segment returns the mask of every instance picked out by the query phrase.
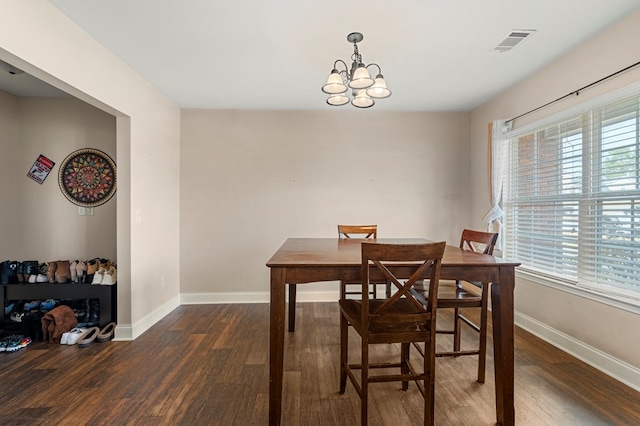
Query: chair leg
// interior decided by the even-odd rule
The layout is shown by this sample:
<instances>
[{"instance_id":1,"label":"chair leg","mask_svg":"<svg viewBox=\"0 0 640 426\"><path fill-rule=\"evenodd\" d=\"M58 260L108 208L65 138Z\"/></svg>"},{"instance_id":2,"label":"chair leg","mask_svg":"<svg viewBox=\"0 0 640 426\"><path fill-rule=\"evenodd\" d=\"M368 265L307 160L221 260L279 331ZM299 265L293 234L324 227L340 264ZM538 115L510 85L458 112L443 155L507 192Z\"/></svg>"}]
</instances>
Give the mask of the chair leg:
<instances>
[{"instance_id":1,"label":"chair leg","mask_svg":"<svg viewBox=\"0 0 640 426\"><path fill-rule=\"evenodd\" d=\"M367 426L368 422L368 372L369 368L368 353L368 341L363 339L362 343L361 360L362 365L361 372L361 426Z\"/></svg>"},{"instance_id":2,"label":"chair leg","mask_svg":"<svg viewBox=\"0 0 640 426\"><path fill-rule=\"evenodd\" d=\"M454 351L460 351L461 341L461 333L460 320L461 322L459 315L460 315L459 308L454 308L454 340L453 345Z\"/></svg>"},{"instance_id":3,"label":"chair leg","mask_svg":"<svg viewBox=\"0 0 640 426\"><path fill-rule=\"evenodd\" d=\"M486 355L486 348L488 320L488 292L490 285L484 283L483 294L486 290L487 294L486 297L483 297L483 301L481 309L480 323L479 346L478 376L477 382L481 383L485 383Z\"/></svg>"},{"instance_id":4,"label":"chair leg","mask_svg":"<svg viewBox=\"0 0 640 426\"><path fill-rule=\"evenodd\" d=\"M409 363L410 343L401 343L401 374L409 374ZM402 388L404 391L408 390L409 381L402 381Z\"/></svg>"},{"instance_id":5,"label":"chair leg","mask_svg":"<svg viewBox=\"0 0 640 426\"><path fill-rule=\"evenodd\" d=\"M340 390L340 394L344 394L346 389L346 385L347 377L346 367L348 360L348 323L345 317L341 312L340 321Z\"/></svg>"},{"instance_id":6,"label":"chair leg","mask_svg":"<svg viewBox=\"0 0 640 426\"><path fill-rule=\"evenodd\" d=\"M295 332L295 324L296 302L296 284L294 283L288 285L289 292L288 301L289 306L288 307L288 332Z\"/></svg>"},{"instance_id":7,"label":"chair leg","mask_svg":"<svg viewBox=\"0 0 640 426\"><path fill-rule=\"evenodd\" d=\"M435 372L435 351L433 339L430 339L433 341L424 344L424 350L425 356L423 360L423 366L425 374L425 377L423 385L425 394L424 395L424 426L433 426L435 423L435 382L434 378Z\"/></svg>"}]
</instances>

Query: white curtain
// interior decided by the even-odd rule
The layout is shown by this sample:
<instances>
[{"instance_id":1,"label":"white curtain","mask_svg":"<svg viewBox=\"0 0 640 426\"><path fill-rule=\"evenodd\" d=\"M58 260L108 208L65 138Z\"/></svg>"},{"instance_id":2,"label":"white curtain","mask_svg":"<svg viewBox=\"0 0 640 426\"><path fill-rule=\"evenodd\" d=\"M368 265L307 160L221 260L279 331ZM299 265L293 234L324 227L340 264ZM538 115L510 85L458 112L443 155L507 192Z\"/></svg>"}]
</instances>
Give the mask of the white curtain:
<instances>
[{"instance_id":1,"label":"white curtain","mask_svg":"<svg viewBox=\"0 0 640 426\"><path fill-rule=\"evenodd\" d=\"M489 232L498 232L499 234L496 249L502 251L504 242L504 236L502 230L503 219L504 213L500 206L502 195L502 189L504 176L506 168L508 141L508 133L511 129L511 122L506 122L506 120L497 120L492 123L491 142L491 186L490 191L492 207L484 217Z\"/></svg>"}]
</instances>

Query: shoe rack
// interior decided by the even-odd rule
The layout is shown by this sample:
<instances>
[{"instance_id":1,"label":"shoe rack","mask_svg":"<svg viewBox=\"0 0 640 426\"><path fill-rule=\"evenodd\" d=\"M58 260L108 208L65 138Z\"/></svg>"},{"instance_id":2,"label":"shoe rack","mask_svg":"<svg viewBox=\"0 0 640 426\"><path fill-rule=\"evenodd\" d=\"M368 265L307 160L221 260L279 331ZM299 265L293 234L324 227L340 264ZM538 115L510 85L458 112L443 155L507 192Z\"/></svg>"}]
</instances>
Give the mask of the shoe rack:
<instances>
[{"instance_id":1,"label":"shoe rack","mask_svg":"<svg viewBox=\"0 0 640 426\"><path fill-rule=\"evenodd\" d=\"M23 283L19 284L2 284L2 291L0 291L0 304L3 308L2 315L0 315L0 329L5 330L4 323L5 319L4 310L5 300L29 300L62 299L99 299L100 307L99 323L101 328L112 322L117 322L117 284L111 285L97 285L73 283Z\"/></svg>"}]
</instances>

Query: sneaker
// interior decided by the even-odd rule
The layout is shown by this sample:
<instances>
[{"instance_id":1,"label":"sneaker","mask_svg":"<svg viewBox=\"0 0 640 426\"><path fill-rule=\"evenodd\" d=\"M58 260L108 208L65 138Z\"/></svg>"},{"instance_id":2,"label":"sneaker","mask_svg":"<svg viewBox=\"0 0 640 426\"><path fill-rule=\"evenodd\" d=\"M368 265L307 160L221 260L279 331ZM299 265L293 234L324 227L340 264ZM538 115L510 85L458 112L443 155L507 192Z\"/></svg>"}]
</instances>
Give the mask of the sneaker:
<instances>
[{"instance_id":1,"label":"sneaker","mask_svg":"<svg viewBox=\"0 0 640 426\"><path fill-rule=\"evenodd\" d=\"M78 340L80 337L86 330L85 328L77 327L66 333L64 333L68 335L66 344L70 345L74 345L77 344Z\"/></svg>"},{"instance_id":2,"label":"sneaker","mask_svg":"<svg viewBox=\"0 0 640 426\"><path fill-rule=\"evenodd\" d=\"M18 322L22 322L22 319L25 314L25 312L15 312L11 314L10 319L11 321Z\"/></svg>"},{"instance_id":3,"label":"sneaker","mask_svg":"<svg viewBox=\"0 0 640 426\"><path fill-rule=\"evenodd\" d=\"M103 268L100 268L94 275L93 277L92 284L101 284L103 279L106 272L107 271Z\"/></svg>"},{"instance_id":4,"label":"sneaker","mask_svg":"<svg viewBox=\"0 0 640 426\"><path fill-rule=\"evenodd\" d=\"M24 304L24 310L31 310L38 309L40 306L40 301L36 300L37 301L28 302Z\"/></svg>"},{"instance_id":5,"label":"sneaker","mask_svg":"<svg viewBox=\"0 0 640 426\"><path fill-rule=\"evenodd\" d=\"M103 277L101 284L104 285L112 285L116 283L117 279L117 271L115 267L111 266L108 271L106 271Z\"/></svg>"},{"instance_id":6,"label":"sneaker","mask_svg":"<svg viewBox=\"0 0 640 426\"><path fill-rule=\"evenodd\" d=\"M15 306L15 303L11 302L9 304L5 306L5 316L11 314Z\"/></svg>"},{"instance_id":7,"label":"sneaker","mask_svg":"<svg viewBox=\"0 0 640 426\"><path fill-rule=\"evenodd\" d=\"M48 299L40 303L40 310L43 311L49 311L55 307L56 303L57 302L53 299Z\"/></svg>"},{"instance_id":8,"label":"sneaker","mask_svg":"<svg viewBox=\"0 0 640 426\"><path fill-rule=\"evenodd\" d=\"M18 350L26 346L30 343L30 338L27 344L23 344L23 337L14 335L13 336L9 336L4 339L4 350L7 352L13 352Z\"/></svg>"},{"instance_id":9,"label":"sneaker","mask_svg":"<svg viewBox=\"0 0 640 426\"><path fill-rule=\"evenodd\" d=\"M48 283L49 281L49 280L47 276L43 274L37 274L39 275L35 276L35 281L33 282L42 283ZM32 282L31 279L29 280L30 284Z\"/></svg>"}]
</instances>

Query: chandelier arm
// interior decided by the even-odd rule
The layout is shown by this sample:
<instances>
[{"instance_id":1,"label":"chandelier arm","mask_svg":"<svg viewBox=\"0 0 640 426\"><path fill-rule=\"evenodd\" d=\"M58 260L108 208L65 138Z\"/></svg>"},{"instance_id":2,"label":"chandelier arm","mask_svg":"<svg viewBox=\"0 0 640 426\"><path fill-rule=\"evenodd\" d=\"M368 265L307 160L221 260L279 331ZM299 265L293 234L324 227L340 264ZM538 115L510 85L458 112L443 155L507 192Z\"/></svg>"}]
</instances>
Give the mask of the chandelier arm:
<instances>
[{"instance_id":1,"label":"chandelier arm","mask_svg":"<svg viewBox=\"0 0 640 426\"><path fill-rule=\"evenodd\" d=\"M334 69L338 69L337 68L338 63L342 63L345 69L345 70L343 71L348 72L348 68L349 69L347 65L343 60L339 59L337 59L334 63Z\"/></svg>"},{"instance_id":2,"label":"chandelier arm","mask_svg":"<svg viewBox=\"0 0 640 426\"><path fill-rule=\"evenodd\" d=\"M374 63L371 63L366 66L367 69L372 66L374 66L378 68L378 73L376 74L381 74L381 68L378 64Z\"/></svg>"}]
</instances>

